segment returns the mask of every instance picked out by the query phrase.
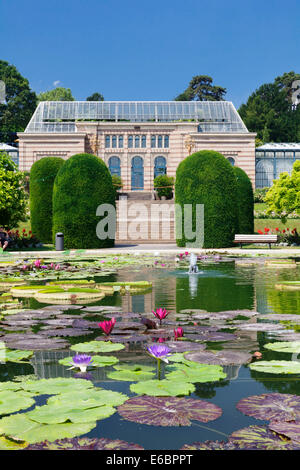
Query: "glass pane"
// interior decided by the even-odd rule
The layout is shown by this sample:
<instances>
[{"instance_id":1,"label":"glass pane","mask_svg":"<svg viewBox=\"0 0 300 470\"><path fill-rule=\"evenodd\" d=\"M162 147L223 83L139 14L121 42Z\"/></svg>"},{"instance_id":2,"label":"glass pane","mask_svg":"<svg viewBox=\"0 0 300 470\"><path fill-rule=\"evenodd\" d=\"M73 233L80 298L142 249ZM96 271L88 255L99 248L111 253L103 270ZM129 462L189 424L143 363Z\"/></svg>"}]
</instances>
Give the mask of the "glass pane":
<instances>
[{"instance_id":1,"label":"glass pane","mask_svg":"<svg viewBox=\"0 0 300 470\"><path fill-rule=\"evenodd\" d=\"M128 148L133 148L133 137L134 136L130 135L128 137Z\"/></svg>"},{"instance_id":2,"label":"glass pane","mask_svg":"<svg viewBox=\"0 0 300 470\"><path fill-rule=\"evenodd\" d=\"M114 135L112 137L112 148L116 148L117 146L117 137L118 136Z\"/></svg>"},{"instance_id":3,"label":"glass pane","mask_svg":"<svg viewBox=\"0 0 300 470\"><path fill-rule=\"evenodd\" d=\"M135 148L139 148L140 146L140 138L137 134L135 137Z\"/></svg>"},{"instance_id":4,"label":"glass pane","mask_svg":"<svg viewBox=\"0 0 300 470\"><path fill-rule=\"evenodd\" d=\"M162 148L162 135L159 135L158 138L158 143L157 147L160 148Z\"/></svg>"},{"instance_id":5,"label":"glass pane","mask_svg":"<svg viewBox=\"0 0 300 470\"><path fill-rule=\"evenodd\" d=\"M109 148L110 146L110 137L108 134L105 138L105 148Z\"/></svg>"},{"instance_id":6,"label":"glass pane","mask_svg":"<svg viewBox=\"0 0 300 470\"><path fill-rule=\"evenodd\" d=\"M142 135L142 148L146 148L146 135Z\"/></svg>"},{"instance_id":7,"label":"glass pane","mask_svg":"<svg viewBox=\"0 0 300 470\"><path fill-rule=\"evenodd\" d=\"M153 135L151 137L151 148L155 148L156 146L156 137L157 136Z\"/></svg>"},{"instance_id":8,"label":"glass pane","mask_svg":"<svg viewBox=\"0 0 300 470\"><path fill-rule=\"evenodd\" d=\"M123 148L123 135L119 135L119 148Z\"/></svg>"},{"instance_id":9,"label":"glass pane","mask_svg":"<svg viewBox=\"0 0 300 470\"><path fill-rule=\"evenodd\" d=\"M170 136L166 135L164 137L164 146L165 148L169 148L169 137Z\"/></svg>"}]
</instances>

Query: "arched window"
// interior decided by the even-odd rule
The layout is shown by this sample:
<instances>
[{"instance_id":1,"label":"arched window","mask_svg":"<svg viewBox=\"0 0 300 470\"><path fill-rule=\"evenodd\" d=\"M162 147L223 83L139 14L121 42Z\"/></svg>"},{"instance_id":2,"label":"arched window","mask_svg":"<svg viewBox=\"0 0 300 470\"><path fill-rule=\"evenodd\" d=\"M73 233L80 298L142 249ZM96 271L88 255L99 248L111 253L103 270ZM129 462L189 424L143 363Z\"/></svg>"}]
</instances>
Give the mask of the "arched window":
<instances>
[{"instance_id":1,"label":"arched window","mask_svg":"<svg viewBox=\"0 0 300 470\"><path fill-rule=\"evenodd\" d=\"M233 157L229 157L227 158L229 162L233 167L235 164L235 159Z\"/></svg>"},{"instance_id":2,"label":"arched window","mask_svg":"<svg viewBox=\"0 0 300 470\"><path fill-rule=\"evenodd\" d=\"M121 171L120 162L120 158L116 156L109 157L108 164L111 175L116 175L121 177Z\"/></svg>"},{"instance_id":3,"label":"arched window","mask_svg":"<svg viewBox=\"0 0 300 470\"><path fill-rule=\"evenodd\" d=\"M157 176L166 174L166 158L162 156L159 156L155 158L154 163L154 180Z\"/></svg>"},{"instance_id":4,"label":"arched window","mask_svg":"<svg viewBox=\"0 0 300 470\"><path fill-rule=\"evenodd\" d=\"M140 191L144 189L144 175L143 158L139 156L136 156L132 158L131 165L131 190L140 190Z\"/></svg>"}]
</instances>

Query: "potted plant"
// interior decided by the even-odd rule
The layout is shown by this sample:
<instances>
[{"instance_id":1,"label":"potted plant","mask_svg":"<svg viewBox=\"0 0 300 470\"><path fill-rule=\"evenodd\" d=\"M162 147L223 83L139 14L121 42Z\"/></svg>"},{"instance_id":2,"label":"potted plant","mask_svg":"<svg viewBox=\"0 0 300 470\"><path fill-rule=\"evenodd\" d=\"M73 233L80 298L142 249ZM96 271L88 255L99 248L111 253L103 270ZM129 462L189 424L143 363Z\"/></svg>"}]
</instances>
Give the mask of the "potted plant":
<instances>
[{"instance_id":1,"label":"potted plant","mask_svg":"<svg viewBox=\"0 0 300 470\"><path fill-rule=\"evenodd\" d=\"M174 181L174 177L170 177L166 175L158 175L154 180L154 187L159 198L162 199L172 199L173 195Z\"/></svg>"}]
</instances>

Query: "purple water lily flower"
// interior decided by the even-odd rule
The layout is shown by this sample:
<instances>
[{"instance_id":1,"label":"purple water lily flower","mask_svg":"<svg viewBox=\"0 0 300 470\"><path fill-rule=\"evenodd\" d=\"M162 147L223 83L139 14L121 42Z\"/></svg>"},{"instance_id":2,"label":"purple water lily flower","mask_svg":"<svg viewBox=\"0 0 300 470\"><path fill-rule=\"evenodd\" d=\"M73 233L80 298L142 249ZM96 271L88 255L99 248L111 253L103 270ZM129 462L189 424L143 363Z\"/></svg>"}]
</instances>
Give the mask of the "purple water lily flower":
<instances>
[{"instance_id":1,"label":"purple water lily flower","mask_svg":"<svg viewBox=\"0 0 300 470\"><path fill-rule=\"evenodd\" d=\"M171 349L170 349L166 346L162 344L156 344L149 346L147 349L149 354L153 357L158 360L162 360L167 363L169 362L168 359L168 358L171 354Z\"/></svg>"},{"instance_id":2,"label":"purple water lily flower","mask_svg":"<svg viewBox=\"0 0 300 470\"><path fill-rule=\"evenodd\" d=\"M92 365L93 361L91 356L84 354L78 354L73 357L71 362L70 363L72 367L70 369L76 368L80 368L81 373L82 372L86 372L87 367L91 365Z\"/></svg>"}]
</instances>

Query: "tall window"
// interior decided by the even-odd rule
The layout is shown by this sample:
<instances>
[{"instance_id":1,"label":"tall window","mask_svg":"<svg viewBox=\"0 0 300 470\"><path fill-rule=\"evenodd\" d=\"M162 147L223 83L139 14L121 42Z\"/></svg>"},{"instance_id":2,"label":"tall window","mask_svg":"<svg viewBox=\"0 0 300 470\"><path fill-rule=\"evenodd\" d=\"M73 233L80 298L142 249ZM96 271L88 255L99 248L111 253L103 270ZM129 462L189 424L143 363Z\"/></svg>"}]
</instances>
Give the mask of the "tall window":
<instances>
[{"instance_id":1,"label":"tall window","mask_svg":"<svg viewBox=\"0 0 300 470\"><path fill-rule=\"evenodd\" d=\"M146 148L146 135L142 135L142 146L141 144L142 148Z\"/></svg>"},{"instance_id":2,"label":"tall window","mask_svg":"<svg viewBox=\"0 0 300 470\"><path fill-rule=\"evenodd\" d=\"M157 176L166 174L166 158L162 156L159 156L155 158L154 163L154 180Z\"/></svg>"},{"instance_id":3,"label":"tall window","mask_svg":"<svg viewBox=\"0 0 300 470\"><path fill-rule=\"evenodd\" d=\"M162 148L163 138L163 136L162 135L158 135L157 142L157 146L158 148Z\"/></svg>"},{"instance_id":4,"label":"tall window","mask_svg":"<svg viewBox=\"0 0 300 470\"><path fill-rule=\"evenodd\" d=\"M233 167L235 164L235 159L232 157L228 157L229 164L230 163Z\"/></svg>"},{"instance_id":5,"label":"tall window","mask_svg":"<svg viewBox=\"0 0 300 470\"><path fill-rule=\"evenodd\" d=\"M110 146L110 137L108 134L105 138L105 148L109 148Z\"/></svg>"},{"instance_id":6,"label":"tall window","mask_svg":"<svg viewBox=\"0 0 300 470\"><path fill-rule=\"evenodd\" d=\"M128 138L128 148L133 148L133 135L129 135Z\"/></svg>"},{"instance_id":7,"label":"tall window","mask_svg":"<svg viewBox=\"0 0 300 470\"><path fill-rule=\"evenodd\" d=\"M140 146L140 137L141 136L137 135L135 137L135 148L139 148Z\"/></svg>"},{"instance_id":8,"label":"tall window","mask_svg":"<svg viewBox=\"0 0 300 470\"><path fill-rule=\"evenodd\" d=\"M136 156L132 158L131 165L131 190L143 190L144 188L144 171L143 160L140 156Z\"/></svg>"},{"instance_id":9,"label":"tall window","mask_svg":"<svg viewBox=\"0 0 300 470\"><path fill-rule=\"evenodd\" d=\"M123 148L123 135L119 135L119 148Z\"/></svg>"},{"instance_id":10,"label":"tall window","mask_svg":"<svg viewBox=\"0 0 300 470\"><path fill-rule=\"evenodd\" d=\"M157 136L153 135L151 137L151 148L155 148L156 146L156 137Z\"/></svg>"},{"instance_id":11,"label":"tall window","mask_svg":"<svg viewBox=\"0 0 300 470\"><path fill-rule=\"evenodd\" d=\"M112 148L116 148L117 146L117 137L116 135L112 135Z\"/></svg>"},{"instance_id":12,"label":"tall window","mask_svg":"<svg viewBox=\"0 0 300 470\"><path fill-rule=\"evenodd\" d=\"M108 164L111 175L114 175L121 176L120 158L116 156L109 157Z\"/></svg>"}]
</instances>

